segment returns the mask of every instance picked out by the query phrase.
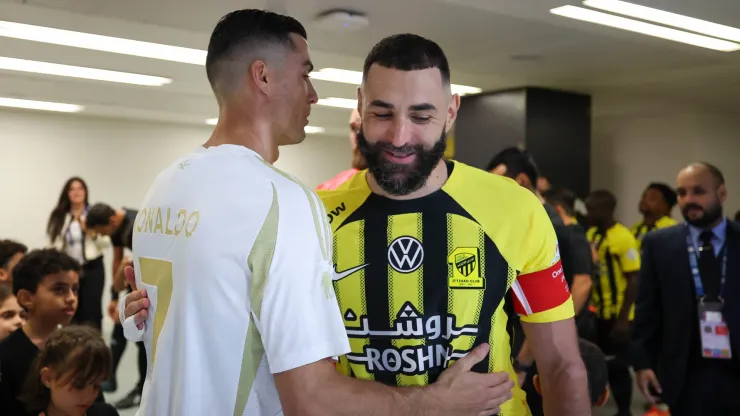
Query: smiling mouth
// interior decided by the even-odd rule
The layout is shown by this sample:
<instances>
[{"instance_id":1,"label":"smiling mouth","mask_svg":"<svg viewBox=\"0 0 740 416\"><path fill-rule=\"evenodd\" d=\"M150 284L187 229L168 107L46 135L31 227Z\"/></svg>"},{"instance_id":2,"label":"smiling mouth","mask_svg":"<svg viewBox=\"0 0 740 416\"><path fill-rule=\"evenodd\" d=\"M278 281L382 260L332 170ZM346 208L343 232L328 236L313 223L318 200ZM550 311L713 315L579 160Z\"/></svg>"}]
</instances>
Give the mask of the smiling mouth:
<instances>
[{"instance_id":1,"label":"smiling mouth","mask_svg":"<svg viewBox=\"0 0 740 416\"><path fill-rule=\"evenodd\" d=\"M395 163L407 163L413 159L415 155L415 152L405 153L407 152L401 152L387 151L388 150L384 151L386 158Z\"/></svg>"}]
</instances>

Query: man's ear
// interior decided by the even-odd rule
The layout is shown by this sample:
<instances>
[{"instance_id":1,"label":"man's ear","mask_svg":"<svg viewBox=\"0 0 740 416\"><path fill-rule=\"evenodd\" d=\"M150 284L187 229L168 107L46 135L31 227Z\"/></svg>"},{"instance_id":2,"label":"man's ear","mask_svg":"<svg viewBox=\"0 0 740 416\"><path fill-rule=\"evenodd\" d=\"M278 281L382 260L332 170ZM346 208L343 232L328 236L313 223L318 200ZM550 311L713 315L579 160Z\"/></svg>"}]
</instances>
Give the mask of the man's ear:
<instances>
[{"instance_id":1,"label":"man's ear","mask_svg":"<svg viewBox=\"0 0 740 416\"><path fill-rule=\"evenodd\" d=\"M20 289L17 294L16 297L19 304L21 306L28 311L32 309L34 295L26 289Z\"/></svg>"},{"instance_id":2,"label":"man's ear","mask_svg":"<svg viewBox=\"0 0 740 416\"><path fill-rule=\"evenodd\" d=\"M533 383L534 387L538 394L542 395L542 393L538 375L534 375L533 378Z\"/></svg>"},{"instance_id":3,"label":"man's ear","mask_svg":"<svg viewBox=\"0 0 740 416\"><path fill-rule=\"evenodd\" d=\"M460 105L460 98L458 94L453 94L450 104L448 107L448 111L446 125L447 130L446 133L448 133L454 124L456 120Z\"/></svg>"},{"instance_id":4,"label":"man's ear","mask_svg":"<svg viewBox=\"0 0 740 416\"><path fill-rule=\"evenodd\" d=\"M262 60L256 60L248 67L248 79L251 84L255 85L255 87L265 94L269 95L271 91L272 75L273 75L266 63Z\"/></svg>"},{"instance_id":5,"label":"man's ear","mask_svg":"<svg viewBox=\"0 0 740 416\"><path fill-rule=\"evenodd\" d=\"M606 403L609 397L609 392L608 388L605 388L596 404L596 407L603 407Z\"/></svg>"},{"instance_id":6,"label":"man's ear","mask_svg":"<svg viewBox=\"0 0 740 416\"><path fill-rule=\"evenodd\" d=\"M718 195L720 202L720 203L724 204L725 200L726 202L727 194L727 190L725 184L721 184L718 189Z\"/></svg>"},{"instance_id":7,"label":"man's ear","mask_svg":"<svg viewBox=\"0 0 740 416\"><path fill-rule=\"evenodd\" d=\"M357 110L360 115L361 119L363 115L363 101L362 86L358 86L357 89Z\"/></svg>"},{"instance_id":8,"label":"man's ear","mask_svg":"<svg viewBox=\"0 0 740 416\"><path fill-rule=\"evenodd\" d=\"M7 283L5 282L10 282L11 278L11 276L9 272L4 268L0 268L0 282Z\"/></svg>"}]
</instances>

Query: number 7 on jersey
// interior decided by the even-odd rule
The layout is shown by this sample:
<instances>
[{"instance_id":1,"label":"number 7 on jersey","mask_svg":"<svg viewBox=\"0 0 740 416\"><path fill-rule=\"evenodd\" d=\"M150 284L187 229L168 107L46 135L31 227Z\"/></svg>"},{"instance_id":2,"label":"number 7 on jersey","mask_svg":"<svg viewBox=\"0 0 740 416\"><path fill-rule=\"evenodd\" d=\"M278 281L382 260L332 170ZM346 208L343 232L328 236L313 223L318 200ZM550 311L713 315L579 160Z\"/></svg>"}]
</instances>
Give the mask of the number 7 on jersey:
<instances>
[{"instance_id":1,"label":"number 7 on jersey","mask_svg":"<svg viewBox=\"0 0 740 416\"><path fill-rule=\"evenodd\" d=\"M172 273L172 262L170 261L143 257L139 257L140 273L141 282L156 287L156 305L154 317L154 324L152 342L152 356L151 363L153 364L156 357L156 351L158 339L162 329L169 307L172 291L173 276Z\"/></svg>"}]
</instances>

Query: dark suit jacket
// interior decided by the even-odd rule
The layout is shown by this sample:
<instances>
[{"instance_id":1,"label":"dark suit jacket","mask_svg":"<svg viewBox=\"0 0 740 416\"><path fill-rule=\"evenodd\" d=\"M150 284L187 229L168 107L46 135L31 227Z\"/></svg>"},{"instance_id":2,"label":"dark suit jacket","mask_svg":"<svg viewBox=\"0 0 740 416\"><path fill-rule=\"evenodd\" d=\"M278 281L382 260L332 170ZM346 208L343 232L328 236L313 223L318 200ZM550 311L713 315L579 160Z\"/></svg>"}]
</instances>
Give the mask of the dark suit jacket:
<instances>
[{"instance_id":1,"label":"dark suit jacket","mask_svg":"<svg viewBox=\"0 0 740 416\"><path fill-rule=\"evenodd\" d=\"M642 264L639 276L633 336L633 363L635 370L651 368L655 371L661 383L663 401L669 404L677 402L687 381L688 363L699 351L690 351L691 336L697 324L696 292L689 264L686 240L687 226L681 224L647 233L642 243ZM731 336L733 355L740 353L740 224L728 220L726 232L727 274L725 289L725 315Z\"/></svg>"}]
</instances>

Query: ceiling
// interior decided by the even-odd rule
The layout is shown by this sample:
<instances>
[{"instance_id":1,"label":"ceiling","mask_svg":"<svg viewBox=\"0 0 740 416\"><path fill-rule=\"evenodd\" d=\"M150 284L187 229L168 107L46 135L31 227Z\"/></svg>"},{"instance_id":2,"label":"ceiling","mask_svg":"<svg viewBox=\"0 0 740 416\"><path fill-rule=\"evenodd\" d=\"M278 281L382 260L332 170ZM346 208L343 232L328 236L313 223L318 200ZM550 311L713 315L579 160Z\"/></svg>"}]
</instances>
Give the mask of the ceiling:
<instances>
[{"instance_id":1,"label":"ceiling","mask_svg":"<svg viewBox=\"0 0 740 416\"><path fill-rule=\"evenodd\" d=\"M579 0L352 0L124 0L0 0L0 20L24 23L193 48L206 49L212 26L227 12L240 8L257 7L287 13L301 20L307 28L313 61L318 69L326 67L360 70L363 58L375 42L392 33L411 32L426 36L441 44L451 62L453 82L492 90L531 84L594 94L596 115L647 114L678 108L733 112L740 92L740 52L723 53L555 16L548 10L568 4L579 5ZM108 53L0 37L0 56L162 76L174 79L173 83L158 88L4 71L0 71L0 96L80 104L88 115L203 125L204 120L218 115L202 66ZM740 26L740 2L733 0L633 0L632 2L736 27ZM369 16L371 25L361 31L337 34L323 30L312 23L318 12L337 7L361 10ZM326 134L346 137L347 109L314 106L310 125L326 128ZM316 80L314 84L321 97L355 98L355 86Z\"/></svg>"}]
</instances>

